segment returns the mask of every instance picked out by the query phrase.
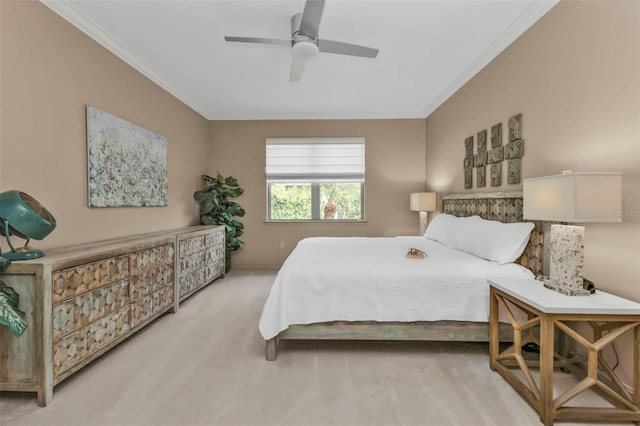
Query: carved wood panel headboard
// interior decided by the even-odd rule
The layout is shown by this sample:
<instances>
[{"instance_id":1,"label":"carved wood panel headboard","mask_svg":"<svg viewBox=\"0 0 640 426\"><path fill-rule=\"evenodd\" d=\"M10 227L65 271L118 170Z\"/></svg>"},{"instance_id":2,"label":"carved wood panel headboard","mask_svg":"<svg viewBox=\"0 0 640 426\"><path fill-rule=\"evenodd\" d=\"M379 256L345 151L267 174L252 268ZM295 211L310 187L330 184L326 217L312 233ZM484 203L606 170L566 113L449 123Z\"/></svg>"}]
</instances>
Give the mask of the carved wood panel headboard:
<instances>
[{"instance_id":1,"label":"carved wood panel headboard","mask_svg":"<svg viewBox=\"0 0 640 426\"><path fill-rule=\"evenodd\" d=\"M496 220L504 223L523 222L523 203L522 192L513 192L507 193L495 192L493 193L475 193L447 195L442 197L442 212L461 217L476 215L488 220ZM539 221L529 221L536 225L531 233L529 242L522 255L516 262L531 270L536 276L544 273L545 245L545 222Z\"/></svg>"}]
</instances>

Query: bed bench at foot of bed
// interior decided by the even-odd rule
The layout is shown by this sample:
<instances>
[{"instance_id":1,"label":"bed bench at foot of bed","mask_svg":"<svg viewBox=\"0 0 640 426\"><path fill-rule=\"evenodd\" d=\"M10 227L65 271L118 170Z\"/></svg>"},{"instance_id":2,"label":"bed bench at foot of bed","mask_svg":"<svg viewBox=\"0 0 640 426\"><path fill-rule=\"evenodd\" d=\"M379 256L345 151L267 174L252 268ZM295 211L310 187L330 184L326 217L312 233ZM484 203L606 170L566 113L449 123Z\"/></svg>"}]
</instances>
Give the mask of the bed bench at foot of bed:
<instances>
[{"instance_id":1,"label":"bed bench at foot of bed","mask_svg":"<svg viewBox=\"0 0 640 426\"><path fill-rule=\"evenodd\" d=\"M404 323L354 322L334 321L336 322L319 323L303 325L292 325L277 336L266 341L266 361L275 361L277 357L277 346L279 340L353 340L388 341L450 341L473 342L489 342L489 323L479 322L451 321L421 322ZM499 338L501 342L513 342L513 332L510 324L500 323Z\"/></svg>"}]
</instances>

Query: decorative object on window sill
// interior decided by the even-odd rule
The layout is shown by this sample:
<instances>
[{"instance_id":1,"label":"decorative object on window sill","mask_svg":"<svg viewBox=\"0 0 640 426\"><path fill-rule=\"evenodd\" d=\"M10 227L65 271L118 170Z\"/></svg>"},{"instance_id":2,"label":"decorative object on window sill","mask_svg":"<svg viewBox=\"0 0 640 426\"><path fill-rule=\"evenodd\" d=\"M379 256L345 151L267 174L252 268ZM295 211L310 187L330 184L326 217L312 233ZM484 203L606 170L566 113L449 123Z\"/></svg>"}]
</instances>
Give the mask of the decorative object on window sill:
<instances>
[{"instance_id":1,"label":"decorative object on window sill","mask_svg":"<svg viewBox=\"0 0 640 426\"><path fill-rule=\"evenodd\" d=\"M3 257L9 260L22 260L38 258L44 256L43 250L34 249L28 246L30 239L42 240L56 228L56 220L48 210L32 197L23 192L15 190L0 193L0 235L4 235L11 251L6 253L0 253ZM16 249L13 245L10 238L11 234L26 240L25 245Z\"/></svg>"},{"instance_id":2,"label":"decorative object on window sill","mask_svg":"<svg viewBox=\"0 0 640 426\"><path fill-rule=\"evenodd\" d=\"M338 219L338 205L336 201L337 184L333 183L334 184L328 184L326 185L328 188L325 202L323 208L324 219Z\"/></svg>"},{"instance_id":3,"label":"decorative object on window sill","mask_svg":"<svg viewBox=\"0 0 640 426\"><path fill-rule=\"evenodd\" d=\"M595 173L584 173L564 172L559 175L525 179L523 185L523 194L524 200L523 213L524 219L531 219L547 221L557 221L571 223L607 222L621 222L621 198L622 174L617 172ZM588 295L592 292L583 289L584 227L553 224L550 233L550 275L542 279L546 287L567 295Z\"/></svg>"},{"instance_id":4,"label":"decorative object on window sill","mask_svg":"<svg viewBox=\"0 0 640 426\"><path fill-rule=\"evenodd\" d=\"M410 210L420 212L420 235L424 234L426 230L428 218L428 212L435 211L436 209L436 192L422 192L418 193L410 193Z\"/></svg>"},{"instance_id":5,"label":"decorative object on window sill","mask_svg":"<svg viewBox=\"0 0 640 426\"><path fill-rule=\"evenodd\" d=\"M508 143L502 146L502 122L491 126L491 149L487 149L487 129L476 133L477 151L474 155L474 136L467 137L464 142L465 152L463 164L464 180L464 188L470 190L473 186L473 169L476 168L476 187L481 188L486 187L487 164L490 166L490 186L495 187L502 186L502 161L507 160L507 184L518 184L521 180L521 159L524 153L524 141L522 137L522 114L517 114L508 119Z\"/></svg>"}]
</instances>

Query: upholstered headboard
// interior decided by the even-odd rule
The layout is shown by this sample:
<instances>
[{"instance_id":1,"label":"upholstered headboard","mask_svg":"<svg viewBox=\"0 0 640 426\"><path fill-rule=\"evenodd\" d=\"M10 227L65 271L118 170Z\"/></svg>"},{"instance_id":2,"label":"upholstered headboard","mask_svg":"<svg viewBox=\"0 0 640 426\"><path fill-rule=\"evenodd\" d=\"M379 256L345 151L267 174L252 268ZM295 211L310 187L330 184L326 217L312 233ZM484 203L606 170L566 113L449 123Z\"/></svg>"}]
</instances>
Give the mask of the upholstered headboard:
<instances>
[{"instance_id":1,"label":"upholstered headboard","mask_svg":"<svg viewBox=\"0 0 640 426\"><path fill-rule=\"evenodd\" d=\"M447 195L442 197L442 212L461 217L476 215L488 220L494 220L506 223L523 221L523 200L521 191L508 193L495 192L493 193L475 193ZM531 221L535 226L523 254L516 262L530 269L536 276L545 273L545 232L546 222L536 221Z\"/></svg>"}]
</instances>

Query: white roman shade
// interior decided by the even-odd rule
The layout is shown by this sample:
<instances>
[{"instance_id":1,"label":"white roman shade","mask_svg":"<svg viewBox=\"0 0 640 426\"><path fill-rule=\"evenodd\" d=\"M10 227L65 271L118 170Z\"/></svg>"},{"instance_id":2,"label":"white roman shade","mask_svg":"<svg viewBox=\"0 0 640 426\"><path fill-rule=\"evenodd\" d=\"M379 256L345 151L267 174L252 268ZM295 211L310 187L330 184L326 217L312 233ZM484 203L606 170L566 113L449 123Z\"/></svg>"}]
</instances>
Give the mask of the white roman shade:
<instances>
[{"instance_id":1,"label":"white roman shade","mask_svg":"<svg viewBox=\"0 0 640 426\"><path fill-rule=\"evenodd\" d=\"M268 183L281 182L297 182L310 183L333 182L364 182L365 174L365 141L363 137L330 137L326 138L266 138L266 175Z\"/></svg>"}]
</instances>

